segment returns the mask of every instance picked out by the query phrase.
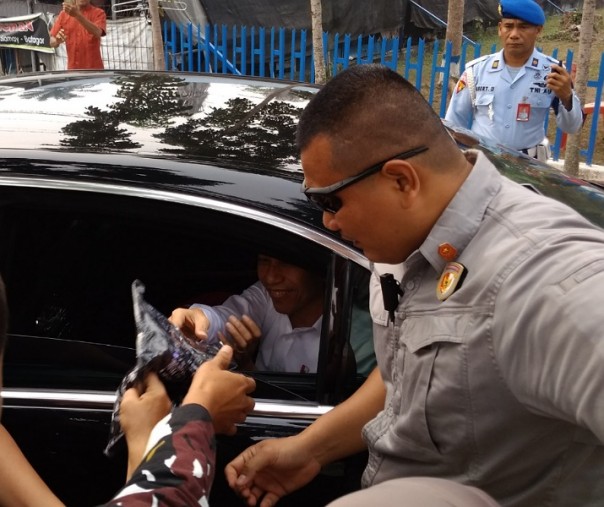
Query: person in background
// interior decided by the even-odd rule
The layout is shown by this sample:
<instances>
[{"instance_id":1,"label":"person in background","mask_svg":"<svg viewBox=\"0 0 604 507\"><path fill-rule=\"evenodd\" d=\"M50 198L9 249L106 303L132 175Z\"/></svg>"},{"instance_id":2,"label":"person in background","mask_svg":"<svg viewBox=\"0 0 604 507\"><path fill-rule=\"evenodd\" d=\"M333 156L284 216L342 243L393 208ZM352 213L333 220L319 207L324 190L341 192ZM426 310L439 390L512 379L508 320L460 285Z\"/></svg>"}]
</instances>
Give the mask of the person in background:
<instances>
[{"instance_id":1,"label":"person in background","mask_svg":"<svg viewBox=\"0 0 604 507\"><path fill-rule=\"evenodd\" d=\"M91 4L90 0L66 0L63 4L63 9L56 19L50 31L50 46L55 48L64 43L66 44L67 56L67 66L68 70L79 69L104 69L101 53L101 39L106 33L106 15L103 10Z\"/></svg>"},{"instance_id":2,"label":"person in background","mask_svg":"<svg viewBox=\"0 0 604 507\"><path fill-rule=\"evenodd\" d=\"M604 231L563 203L530 191L502 175L481 150L461 151L433 109L410 82L384 65L353 65L327 82L308 103L298 124L297 137L305 179L302 188L308 199L323 211L323 226L354 244L373 264L370 285L370 304L377 367L355 393L293 437L263 440L242 452L225 467L228 484L252 506L271 507L286 494L310 482L324 465L367 449L369 455L360 493L363 505L383 505L384 494L404 504L406 487L400 482L400 494L381 486L391 480L426 476L480 489L505 507L601 506L604 493L604 319L601 305L604 283ZM464 500L450 503L465 507Z\"/></svg>"},{"instance_id":3,"label":"person in background","mask_svg":"<svg viewBox=\"0 0 604 507\"><path fill-rule=\"evenodd\" d=\"M214 476L216 446L214 440L214 433L235 434L236 424L243 421L255 404L249 395L255 388L255 380L227 370L232 357L232 349L225 345L212 360L204 363L197 371L181 406L171 411L172 404L161 381L153 372L147 376L143 385L127 390L122 402L120 415L128 447L128 483L106 506L155 505L161 496L163 506L172 507L206 504ZM14 507L62 507L63 503L57 498L34 470L6 429L0 424L0 505ZM4 285L0 277L0 392L2 388L2 364L8 324L8 312ZM0 416L3 402L0 397Z\"/></svg>"},{"instance_id":4,"label":"person in background","mask_svg":"<svg viewBox=\"0 0 604 507\"><path fill-rule=\"evenodd\" d=\"M541 53L534 46L545 22L545 16L541 7L534 0L501 0L500 6L501 20L498 25L498 32L503 49L496 53L483 56L468 63L452 94L445 120L455 125L469 129L485 139L525 153L542 161L548 158L549 152L544 123L550 108L554 109L557 125L562 131L573 134L579 131L583 123L583 116L579 99L573 90L571 77L560 61Z\"/></svg>"}]
</instances>

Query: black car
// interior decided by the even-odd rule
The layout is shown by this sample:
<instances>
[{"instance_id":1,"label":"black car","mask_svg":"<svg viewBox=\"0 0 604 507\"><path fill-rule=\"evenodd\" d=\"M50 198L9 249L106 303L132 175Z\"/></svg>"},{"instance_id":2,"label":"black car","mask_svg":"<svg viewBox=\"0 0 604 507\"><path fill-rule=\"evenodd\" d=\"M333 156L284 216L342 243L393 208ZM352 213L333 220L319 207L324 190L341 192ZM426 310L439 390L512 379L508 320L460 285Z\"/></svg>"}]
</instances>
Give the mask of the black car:
<instances>
[{"instance_id":1,"label":"black car","mask_svg":"<svg viewBox=\"0 0 604 507\"><path fill-rule=\"evenodd\" d=\"M295 434L356 390L373 366L368 298L369 261L359 251L322 227L321 214L308 203L300 191L302 174L294 140L297 118L317 88L310 85L214 75L104 71L47 73L0 80L0 272L6 282L11 316L5 361L2 420L46 482L67 505L88 506L107 501L125 480L125 454L108 458L102 453L109 437L109 425L116 387L135 362L135 331L130 286L136 278L146 284L146 299L164 314L195 302L218 304L256 281L255 262L258 252L284 250L319 260L325 267L327 285L317 374L251 371L257 381L256 408L234 437L219 437L217 477L210 500L213 507L242 504L228 488L221 471L225 464L250 444L261 439ZM487 152L502 172L534 190L567 202L596 223L604 226L604 192L513 152L496 149ZM360 454L326 467L310 485L280 501L283 506L320 505L358 486L366 455Z\"/></svg>"}]
</instances>

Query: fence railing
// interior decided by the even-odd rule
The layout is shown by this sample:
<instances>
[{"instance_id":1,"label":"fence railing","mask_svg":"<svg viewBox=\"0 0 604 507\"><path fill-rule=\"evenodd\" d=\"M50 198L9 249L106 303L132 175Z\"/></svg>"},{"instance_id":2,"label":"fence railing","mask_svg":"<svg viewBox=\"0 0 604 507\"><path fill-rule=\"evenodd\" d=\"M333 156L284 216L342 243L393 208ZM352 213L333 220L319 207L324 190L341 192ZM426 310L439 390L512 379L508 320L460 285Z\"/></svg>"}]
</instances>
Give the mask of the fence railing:
<instances>
[{"instance_id":1,"label":"fence railing","mask_svg":"<svg viewBox=\"0 0 604 507\"><path fill-rule=\"evenodd\" d=\"M181 24L166 22L163 28L166 68L172 70L221 73L274 78L313 83L315 79L313 57L310 33L305 30L208 25ZM413 42L409 37L402 46L398 37L383 37L374 35L354 37L347 35L323 33L324 58L328 67L328 75L332 76L351 65L373 62L379 62L400 73L421 91L440 116L444 117L453 83L453 66L458 65L462 72L467 62L482 55L482 46L467 39L463 40L461 57L453 58L451 44L436 40L430 46L422 39ZM586 148L581 150L580 154L588 165L592 165L597 139L599 107L595 107L593 114L587 117L584 129L589 132ZM598 69L589 69L594 78L588 80L588 88L593 88L595 105L600 105L604 83L604 52ZM553 159L558 160L564 148L565 135L557 128L551 143ZM569 49L563 59L567 68L572 69L573 52ZM492 53L498 49L494 45L486 49L483 53ZM547 117L545 126L547 131L551 118ZM558 48L551 55L557 58Z\"/></svg>"}]
</instances>

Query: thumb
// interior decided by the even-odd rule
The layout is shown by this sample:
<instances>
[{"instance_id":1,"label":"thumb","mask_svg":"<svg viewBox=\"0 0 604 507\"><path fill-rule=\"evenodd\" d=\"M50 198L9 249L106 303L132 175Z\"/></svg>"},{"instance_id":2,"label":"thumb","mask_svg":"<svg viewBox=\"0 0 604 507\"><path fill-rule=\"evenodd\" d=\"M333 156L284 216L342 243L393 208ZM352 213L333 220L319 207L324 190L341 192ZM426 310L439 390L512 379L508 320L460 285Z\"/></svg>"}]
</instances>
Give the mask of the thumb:
<instances>
[{"instance_id":1,"label":"thumb","mask_svg":"<svg viewBox=\"0 0 604 507\"><path fill-rule=\"evenodd\" d=\"M228 367L232 359L233 355L233 350L231 346L227 345L223 345L211 362L216 365L221 369L224 370L228 369Z\"/></svg>"}]
</instances>

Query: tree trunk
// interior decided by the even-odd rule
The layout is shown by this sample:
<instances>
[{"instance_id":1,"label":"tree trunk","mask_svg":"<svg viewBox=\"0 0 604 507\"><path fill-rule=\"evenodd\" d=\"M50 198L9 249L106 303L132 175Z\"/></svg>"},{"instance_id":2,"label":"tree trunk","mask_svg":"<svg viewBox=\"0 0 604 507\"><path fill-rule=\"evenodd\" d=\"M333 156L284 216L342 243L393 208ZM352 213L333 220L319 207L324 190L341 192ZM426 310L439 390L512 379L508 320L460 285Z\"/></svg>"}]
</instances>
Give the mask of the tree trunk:
<instances>
[{"instance_id":1,"label":"tree trunk","mask_svg":"<svg viewBox=\"0 0 604 507\"><path fill-rule=\"evenodd\" d=\"M322 36L323 32L322 23L322 9L321 0L310 0L311 12L312 41L315 73L315 83L322 84L326 83L326 69L323 46L323 40Z\"/></svg>"},{"instance_id":2,"label":"tree trunk","mask_svg":"<svg viewBox=\"0 0 604 507\"><path fill-rule=\"evenodd\" d=\"M162 36L161 23L159 11L158 0L148 0L149 10L151 19L153 52L154 70L165 70L165 65L163 41Z\"/></svg>"},{"instance_id":3,"label":"tree trunk","mask_svg":"<svg viewBox=\"0 0 604 507\"><path fill-rule=\"evenodd\" d=\"M593 34L596 3L595 0L584 0L580 29L580 36L577 60L577 71L574 84L576 93L580 99L582 107L585 103L587 87L587 83L589 75L589 65L591 54L591 45L593 41ZM565 172L572 175L579 175L579 156L581 141L581 136L583 128L575 135L569 135L567 139L564 167Z\"/></svg>"},{"instance_id":4,"label":"tree trunk","mask_svg":"<svg viewBox=\"0 0 604 507\"><path fill-rule=\"evenodd\" d=\"M459 62L461 51L463 32L464 8L464 0L449 0L448 5L447 27L445 37L446 41L451 41L452 45L452 62L450 66L450 83L447 84L448 91L452 93L452 89L460 76L460 67Z\"/></svg>"}]
</instances>

